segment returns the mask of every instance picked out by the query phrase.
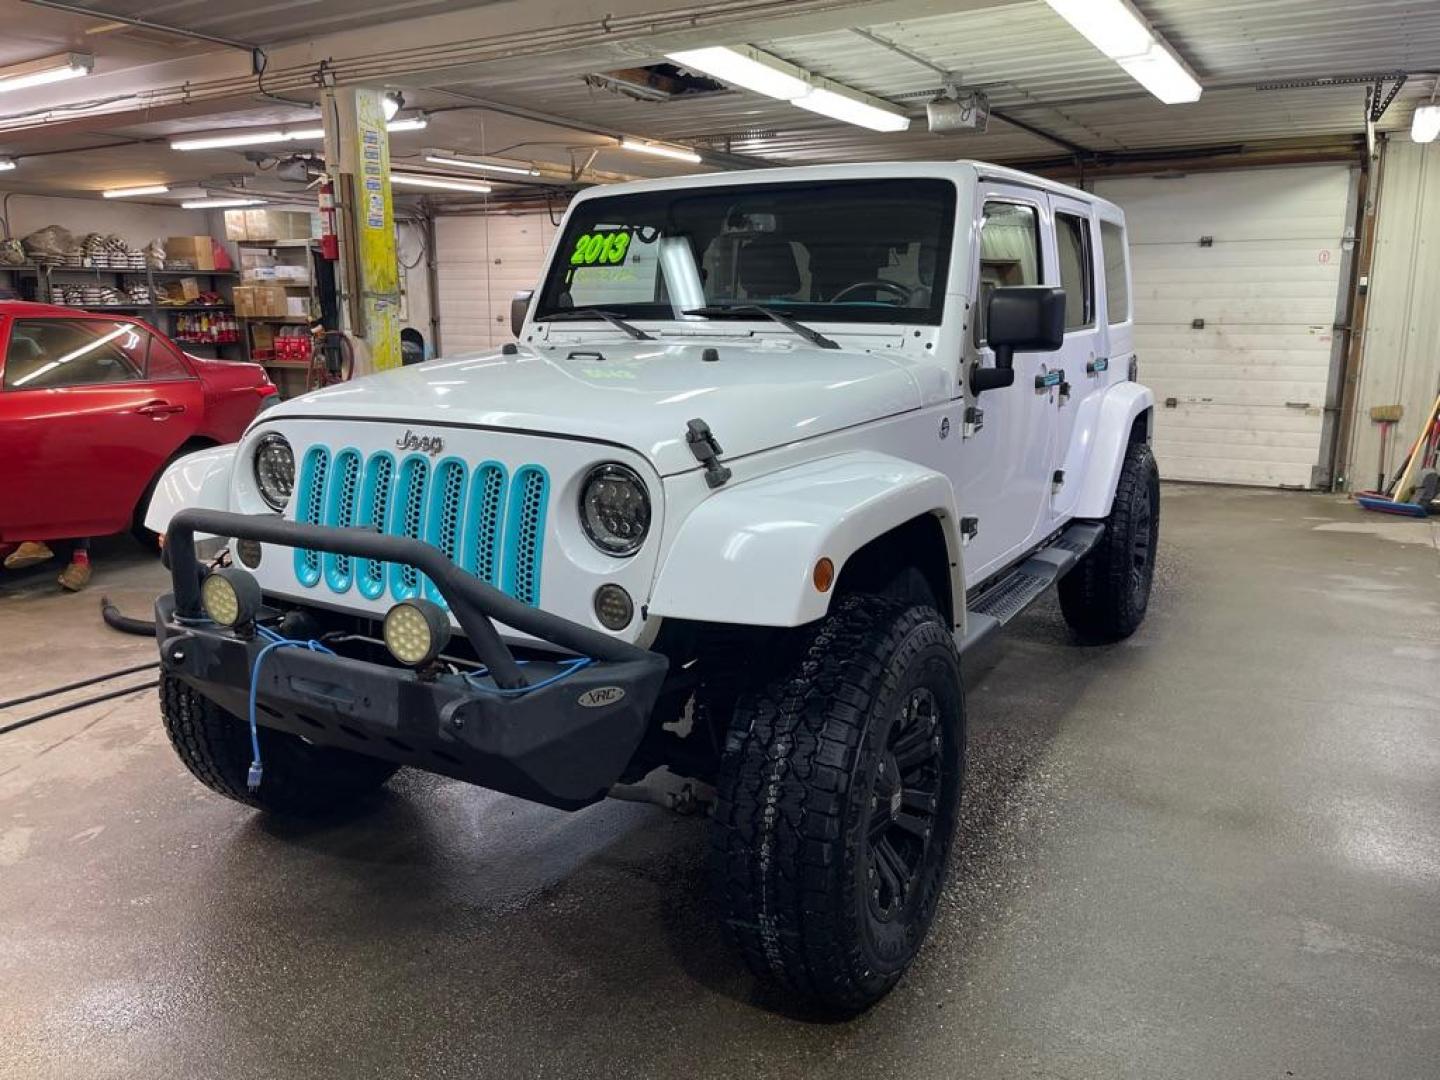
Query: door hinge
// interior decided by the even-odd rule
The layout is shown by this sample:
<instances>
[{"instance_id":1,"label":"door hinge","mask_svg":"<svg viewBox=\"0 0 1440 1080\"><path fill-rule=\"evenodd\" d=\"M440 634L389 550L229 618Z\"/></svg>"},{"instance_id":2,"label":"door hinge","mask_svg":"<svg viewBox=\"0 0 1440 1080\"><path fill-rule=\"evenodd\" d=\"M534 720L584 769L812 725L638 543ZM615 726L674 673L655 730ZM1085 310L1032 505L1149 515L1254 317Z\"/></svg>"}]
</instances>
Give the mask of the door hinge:
<instances>
[{"instance_id":1,"label":"door hinge","mask_svg":"<svg viewBox=\"0 0 1440 1080\"><path fill-rule=\"evenodd\" d=\"M733 475L731 470L720 462L719 457L723 450L704 419L695 418L688 421L687 426L686 441L693 455L704 466L706 483L711 488L722 486Z\"/></svg>"},{"instance_id":2,"label":"door hinge","mask_svg":"<svg viewBox=\"0 0 1440 1080\"><path fill-rule=\"evenodd\" d=\"M1087 374L1092 375L1098 374L1108 370L1108 358L1097 358L1087 362Z\"/></svg>"},{"instance_id":3,"label":"door hinge","mask_svg":"<svg viewBox=\"0 0 1440 1080\"><path fill-rule=\"evenodd\" d=\"M1040 391L1047 391L1052 388L1062 385L1064 381L1064 372L1062 368L1040 374L1035 377L1035 390Z\"/></svg>"},{"instance_id":4,"label":"door hinge","mask_svg":"<svg viewBox=\"0 0 1440 1080\"><path fill-rule=\"evenodd\" d=\"M1052 487L1056 492L1063 486L1065 478L1065 469L1056 469L1052 475Z\"/></svg>"},{"instance_id":5,"label":"door hinge","mask_svg":"<svg viewBox=\"0 0 1440 1080\"><path fill-rule=\"evenodd\" d=\"M962 430L962 438L970 438L984 428L984 410L975 406L970 406L965 409Z\"/></svg>"},{"instance_id":6,"label":"door hinge","mask_svg":"<svg viewBox=\"0 0 1440 1080\"><path fill-rule=\"evenodd\" d=\"M965 516L960 518L960 531L962 539L962 545L968 545L978 533L978 517Z\"/></svg>"}]
</instances>

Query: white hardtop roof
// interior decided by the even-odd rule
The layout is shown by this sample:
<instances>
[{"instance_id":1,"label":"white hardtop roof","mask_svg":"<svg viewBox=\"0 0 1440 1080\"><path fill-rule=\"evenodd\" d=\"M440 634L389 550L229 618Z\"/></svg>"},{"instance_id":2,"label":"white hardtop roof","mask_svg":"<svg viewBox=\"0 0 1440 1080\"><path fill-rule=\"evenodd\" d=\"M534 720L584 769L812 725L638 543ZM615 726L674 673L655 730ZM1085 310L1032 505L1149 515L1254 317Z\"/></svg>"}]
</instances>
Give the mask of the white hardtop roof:
<instances>
[{"instance_id":1,"label":"white hardtop roof","mask_svg":"<svg viewBox=\"0 0 1440 1080\"><path fill-rule=\"evenodd\" d=\"M1013 183L1109 207L1119 214L1118 207L1093 193L1015 169L974 160L963 159L956 161L918 161L802 166L696 174L591 187L577 195L576 201L622 194L766 183L781 183L819 180L929 178L972 181L978 179Z\"/></svg>"}]
</instances>

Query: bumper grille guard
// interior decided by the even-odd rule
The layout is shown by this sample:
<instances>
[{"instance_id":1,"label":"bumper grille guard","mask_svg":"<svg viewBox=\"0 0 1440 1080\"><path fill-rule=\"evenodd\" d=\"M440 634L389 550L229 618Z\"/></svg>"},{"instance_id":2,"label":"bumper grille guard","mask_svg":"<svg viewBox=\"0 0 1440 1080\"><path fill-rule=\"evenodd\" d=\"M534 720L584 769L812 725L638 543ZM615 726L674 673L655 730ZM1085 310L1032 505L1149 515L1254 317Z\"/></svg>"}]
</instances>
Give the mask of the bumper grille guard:
<instances>
[{"instance_id":1,"label":"bumper grille guard","mask_svg":"<svg viewBox=\"0 0 1440 1080\"><path fill-rule=\"evenodd\" d=\"M200 601L200 567L194 549L195 532L278 545L317 553L316 566L320 565L319 553L347 558L346 566L358 566L363 577L367 565L391 563L423 574L443 598L498 687L517 690L528 685L523 672L496 629L493 620L570 651L602 661L625 662L649 659L654 655L637 646L534 607L477 578L450 560L440 549L415 538L377 533L360 527L346 529L292 522L271 515L246 515L207 509L186 509L177 514L168 525L167 541L177 619L195 621L204 619Z\"/></svg>"}]
</instances>

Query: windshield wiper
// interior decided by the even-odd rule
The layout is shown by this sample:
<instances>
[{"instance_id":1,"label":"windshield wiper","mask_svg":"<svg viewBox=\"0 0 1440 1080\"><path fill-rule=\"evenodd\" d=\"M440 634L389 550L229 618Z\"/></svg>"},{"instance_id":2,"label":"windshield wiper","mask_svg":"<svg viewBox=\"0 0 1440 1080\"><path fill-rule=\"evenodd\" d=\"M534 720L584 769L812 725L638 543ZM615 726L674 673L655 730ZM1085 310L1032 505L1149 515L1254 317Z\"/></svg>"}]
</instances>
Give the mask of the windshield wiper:
<instances>
[{"instance_id":1,"label":"windshield wiper","mask_svg":"<svg viewBox=\"0 0 1440 1080\"><path fill-rule=\"evenodd\" d=\"M597 308L563 310L543 316L543 320L583 320L600 319L619 329L636 340L656 340L652 335L636 327L613 313Z\"/></svg>"},{"instance_id":2,"label":"windshield wiper","mask_svg":"<svg viewBox=\"0 0 1440 1080\"><path fill-rule=\"evenodd\" d=\"M718 305L686 310L683 314L701 316L709 318L739 316L759 314L770 319L801 337L808 342L818 347L828 349L837 349L841 346L832 339L788 316L758 304L738 304L734 305Z\"/></svg>"}]
</instances>

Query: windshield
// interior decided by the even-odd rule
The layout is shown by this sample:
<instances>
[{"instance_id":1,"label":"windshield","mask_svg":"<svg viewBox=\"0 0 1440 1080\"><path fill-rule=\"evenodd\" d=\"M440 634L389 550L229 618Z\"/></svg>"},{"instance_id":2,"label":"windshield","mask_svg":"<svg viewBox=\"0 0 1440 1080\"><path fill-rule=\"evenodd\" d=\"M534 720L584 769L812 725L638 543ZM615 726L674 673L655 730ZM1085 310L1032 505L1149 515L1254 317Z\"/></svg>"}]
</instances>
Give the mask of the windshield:
<instances>
[{"instance_id":1,"label":"windshield","mask_svg":"<svg viewBox=\"0 0 1440 1080\"><path fill-rule=\"evenodd\" d=\"M951 182L931 179L889 179L772 184L673 190L599 198L579 203L568 221L535 312L538 320L577 308L598 308L625 318L675 318L684 310L758 304L805 321L940 324L957 194Z\"/></svg>"}]
</instances>

